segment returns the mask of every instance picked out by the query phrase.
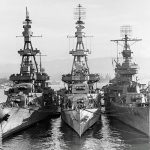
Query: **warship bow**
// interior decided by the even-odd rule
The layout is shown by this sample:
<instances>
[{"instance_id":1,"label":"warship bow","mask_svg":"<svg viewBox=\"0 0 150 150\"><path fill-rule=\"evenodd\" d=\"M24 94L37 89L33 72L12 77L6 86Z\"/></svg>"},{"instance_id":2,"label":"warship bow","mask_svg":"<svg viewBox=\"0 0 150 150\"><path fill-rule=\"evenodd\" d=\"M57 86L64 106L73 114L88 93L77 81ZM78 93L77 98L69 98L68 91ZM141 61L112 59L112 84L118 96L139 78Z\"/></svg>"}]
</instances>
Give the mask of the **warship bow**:
<instances>
[{"instance_id":1,"label":"warship bow","mask_svg":"<svg viewBox=\"0 0 150 150\"><path fill-rule=\"evenodd\" d=\"M75 14L77 19L76 26L77 31L75 32L75 36L73 37L77 39L75 49L71 50L69 53L74 57L73 62L71 73L62 76L62 81L66 83L67 84L67 88L64 93L63 97L62 105L61 116L63 120L67 124L78 133L79 137L80 136L95 123L98 121L100 114L100 101L99 97L98 90L94 89L94 83L98 82L99 80L99 75L97 74L90 74L90 73L87 61L87 55L89 54L89 50L84 48L83 38L86 37L83 31L84 27L84 23L82 20L84 17L85 12L83 7L79 4L76 10Z\"/></svg>"}]
</instances>

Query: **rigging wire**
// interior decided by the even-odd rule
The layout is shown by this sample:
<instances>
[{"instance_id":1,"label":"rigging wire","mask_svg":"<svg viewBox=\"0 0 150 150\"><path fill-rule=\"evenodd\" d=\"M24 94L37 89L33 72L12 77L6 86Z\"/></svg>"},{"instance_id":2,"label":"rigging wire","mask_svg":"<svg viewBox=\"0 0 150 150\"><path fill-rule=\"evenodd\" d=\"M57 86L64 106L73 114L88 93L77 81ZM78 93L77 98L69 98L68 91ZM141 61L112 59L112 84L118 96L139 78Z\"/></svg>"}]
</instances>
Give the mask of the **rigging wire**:
<instances>
[{"instance_id":1,"label":"rigging wire","mask_svg":"<svg viewBox=\"0 0 150 150\"><path fill-rule=\"evenodd\" d=\"M70 38L68 38L69 42L69 52L70 50Z\"/></svg>"}]
</instances>

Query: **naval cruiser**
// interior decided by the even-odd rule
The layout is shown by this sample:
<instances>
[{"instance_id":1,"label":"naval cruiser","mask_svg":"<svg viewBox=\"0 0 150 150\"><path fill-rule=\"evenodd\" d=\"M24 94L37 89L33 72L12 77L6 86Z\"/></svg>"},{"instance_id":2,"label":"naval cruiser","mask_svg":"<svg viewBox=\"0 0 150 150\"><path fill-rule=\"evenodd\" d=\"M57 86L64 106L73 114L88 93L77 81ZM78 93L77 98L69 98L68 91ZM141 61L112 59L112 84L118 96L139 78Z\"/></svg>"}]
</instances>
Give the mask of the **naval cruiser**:
<instances>
[{"instance_id":1,"label":"naval cruiser","mask_svg":"<svg viewBox=\"0 0 150 150\"><path fill-rule=\"evenodd\" d=\"M110 80L109 84L103 87L104 91L104 96L106 107L107 112L108 112L114 117L128 125L145 134L150 137L150 112L149 97L150 89L144 84L139 83L137 76L138 70L138 66L134 61L133 63L132 54L133 53L130 48L132 44L142 39L132 38L131 37L131 31L132 31L130 26L122 26L121 29L122 38L117 40L112 40L112 41L117 43L117 45L121 45L120 41L121 42L123 42L123 49L121 53L123 58L122 63L118 56L118 51L117 54L117 58L118 59L114 60L115 64L115 77L111 80Z\"/></svg>"},{"instance_id":2,"label":"naval cruiser","mask_svg":"<svg viewBox=\"0 0 150 150\"><path fill-rule=\"evenodd\" d=\"M77 39L75 49L71 50L69 53L74 57L73 62L71 73L63 75L62 77L62 81L67 84L67 87L64 93L62 102L61 113L62 120L78 133L79 137L80 136L88 129L98 121L100 114L100 101L98 92L100 92L94 88L94 83L98 82L100 79L98 74L91 74L87 63L87 55L89 54L89 50L84 48L83 38L86 37L83 31L84 27L84 23L82 20L84 16L83 16L85 12L83 7L79 4L77 8L75 13L77 18L76 27L77 31L75 32L75 36L73 37Z\"/></svg>"},{"instance_id":3,"label":"naval cruiser","mask_svg":"<svg viewBox=\"0 0 150 150\"><path fill-rule=\"evenodd\" d=\"M31 40L31 37L33 37L33 34L31 30L31 24L32 22L29 17L29 13L26 7L26 18L23 25L24 31L22 32L24 39L24 46L22 50L21 48L18 52L22 58L22 61L20 67L20 72L17 74L12 74L10 77L10 81L12 81L13 85L5 91L7 98L6 102L2 103L1 104L1 111L6 115L2 115L3 120L7 120L1 122L1 126L0 126L2 134L2 138L5 138L17 132L34 124L35 123L40 121L51 115L56 111L54 106L52 110L49 107L50 102L49 102L51 97L54 92L51 88L47 87L47 82L45 81L49 80L49 76L44 71L40 61L40 66L38 65L36 60L36 56L40 56L41 58L41 54L40 50L36 49L33 48ZM50 97L45 98L46 95Z\"/></svg>"}]
</instances>

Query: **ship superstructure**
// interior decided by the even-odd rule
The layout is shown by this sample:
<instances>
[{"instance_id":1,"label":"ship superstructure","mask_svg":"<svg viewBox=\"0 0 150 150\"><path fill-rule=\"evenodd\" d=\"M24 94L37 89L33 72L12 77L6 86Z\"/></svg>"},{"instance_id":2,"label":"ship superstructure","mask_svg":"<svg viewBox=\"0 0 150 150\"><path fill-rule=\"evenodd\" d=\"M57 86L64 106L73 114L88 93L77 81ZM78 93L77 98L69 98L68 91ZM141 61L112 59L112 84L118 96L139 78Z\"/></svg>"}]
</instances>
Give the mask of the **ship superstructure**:
<instances>
[{"instance_id":1,"label":"ship superstructure","mask_svg":"<svg viewBox=\"0 0 150 150\"><path fill-rule=\"evenodd\" d=\"M123 38L118 40L113 40L111 41L118 43L116 44L121 44L118 42L123 42L123 50L121 53L123 58L123 62L121 63L120 64L118 57L115 61L116 65L115 70L115 76L110 82L108 86L107 84L104 88L103 86L104 91L106 107L115 117L127 124L148 135L150 134L149 129L150 129L149 122L149 104L146 93L146 89L144 89L144 85L139 83L138 78L137 80L138 65L132 61L132 57L131 54L133 53L130 48L130 42L134 43L138 41L141 41L141 39L137 39L131 38L129 36L131 31L131 27L129 26L122 26L121 29L121 33L123 33Z\"/></svg>"},{"instance_id":2,"label":"ship superstructure","mask_svg":"<svg viewBox=\"0 0 150 150\"><path fill-rule=\"evenodd\" d=\"M21 48L18 52L22 58L21 64L20 67L20 73L18 74L14 74L10 76L10 80L13 81L14 84L25 83L30 83L34 84L35 88L35 90L39 90L45 87L46 86L45 83L46 80L49 80L49 76L46 73L42 72L42 69L40 64L40 67L39 67L36 60L36 56L37 54L41 55L41 54L40 50L36 49L33 48L31 40L31 37L35 37L33 36L33 32L31 30L31 24L32 22L29 17L29 13L26 7L26 18L23 26L24 30L22 33L22 34L24 38L24 46L22 50ZM39 63L41 64L41 62Z\"/></svg>"},{"instance_id":3,"label":"ship superstructure","mask_svg":"<svg viewBox=\"0 0 150 150\"><path fill-rule=\"evenodd\" d=\"M136 42L141 40L142 39L137 39L129 38L129 32L131 32L130 26L124 26L121 28L121 32L122 32L124 36L122 39L114 40L110 40L117 43L118 44L119 42L123 42L123 51L121 52L123 59L122 65L120 62L119 64L118 57L116 61L115 60L116 65L115 72L116 82L118 82L118 84L128 84L132 81L135 79L133 79L136 74L137 74L138 70L138 65L133 62L132 61L132 56L131 56L133 52L131 51L129 42Z\"/></svg>"},{"instance_id":4,"label":"ship superstructure","mask_svg":"<svg viewBox=\"0 0 150 150\"><path fill-rule=\"evenodd\" d=\"M3 105L3 109L9 116L8 120L1 123L2 137L4 138L25 128L37 122L42 120L51 115L55 114L56 110L54 108L50 109L48 103L52 100L48 97L45 98L45 95L52 93L53 95L54 91L48 87L46 82L49 78L49 76L45 73L41 67L41 61L40 64L40 69L38 66L36 59L37 54L41 54L39 50L33 48L31 40L31 37L33 37L33 34L31 30L31 22L27 8L26 9L26 18L23 25L24 31L22 32L24 39L24 45L23 49L19 50L18 52L22 58L21 64L20 67L20 73L11 75L10 79L13 83L12 87L11 87L7 90L5 90L5 94L7 95L7 100ZM52 98L52 95L49 96Z\"/></svg>"},{"instance_id":5,"label":"ship superstructure","mask_svg":"<svg viewBox=\"0 0 150 150\"><path fill-rule=\"evenodd\" d=\"M76 27L75 37L77 40L75 48L69 52L74 58L73 61L72 69L70 74L64 75L62 77L62 81L63 81L68 85L64 99L61 116L62 114L62 119L70 126L81 136L84 131L85 131L97 121L99 117L100 112L100 108L98 100L98 94L97 94L95 89L94 88L94 83L98 82L99 80L99 75L97 74L90 74L90 73L87 61L87 55L89 54L89 50L84 48L83 38L86 37L84 32L83 31L84 27L84 23L82 20L84 16L85 12L83 7L79 4L77 8L75 13L77 18Z\"/></svg>"}]
</instances>

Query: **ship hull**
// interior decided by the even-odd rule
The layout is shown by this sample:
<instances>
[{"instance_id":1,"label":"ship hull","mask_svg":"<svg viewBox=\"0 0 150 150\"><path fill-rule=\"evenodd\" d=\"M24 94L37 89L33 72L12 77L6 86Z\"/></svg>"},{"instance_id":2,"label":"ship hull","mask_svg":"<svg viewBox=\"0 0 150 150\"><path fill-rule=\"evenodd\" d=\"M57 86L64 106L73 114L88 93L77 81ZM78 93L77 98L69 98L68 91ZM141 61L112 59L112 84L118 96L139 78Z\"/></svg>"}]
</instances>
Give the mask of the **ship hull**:
<instances>
[{"instance_id":1,"label":"ship hull","mask_svg":"<svg viewBox=\"0 0 150 150\"><path fill-rule=\"evenodd\" d=\"M30 105L25 107L15 106L10 107L4 106L3 111L4 113L9 115L8 120L1 123L1 129L2 137L3 139L28 127L36 123L45 119L49 116L49 117L58 116L60 115L60 112L57 107L53 106L45 106L37 104L33 105L32 104ZM38 103L39 103L44 100L42 98L39 93L39 95L37 95L37 98L32 97L32 100L30 101L35 101Z\"/></svg>"},{"instance_id":2,"label":"ship hull","mask_svg":"<svg viewBox=\"0 0 150 150\"><path fill-rule=\"evenodd\" d=\"M144 107L140 107L130 106L121 105L115 102L110 102L109 108L111 115L124 123L128 125L141 132L150 137L150 107L148 106Z\"/></svg>"},{"instance_id":3,"label":"ship hull","mask_svg":"<svg viewBox=\"0 0 150 150\"><path fill-rule=\"evenodd\" d=\"M83 110L85 109L73 110L62 110L61 113L62 120L78 133L79 137L80 136L88 129L98 121L100 116L100 109L98 108L95 108L91 109L87 109Z\"/></svg>"},{"instance_id":4,"label":"ship hull","mask_svg":"<svg viewBox=\"0 0 150 150\"><path fill-rule=\"evenodd\" d=\"M26 95L26 98L25 96L19 97L18 94L14 93L13 92L11 96L10 94L7 98L7 100L4 104L3 102L3 108L2 110L3 114L8 115L9 115L7 121L2 121L0 127L2 139L3 139L28 127L36 123L45 119L49 116L50 117L59 116L60 114L60 110L58 110L58 107L53 105L53 103L50 104L50 106L47 102L47 101L51 101L51 99L48 99L45 103L45 99L43 98L42 93L32 93L32 96ZM1 114L0 112L0 116L1 118Z\"/></svg>"},{"instance_id":5,"label":"ship hull","mask_svg":"<svg viewBox=\"0 0 150 150\"><path fill-rule=\"evenodd\" d=\"M7 137L24 129L40 121L45 119L47 117L51 115L52 115L47 109L47 111L43 109L37 109L33 108L29 109L22 108L18 108L12 107L14 108L4 108L7 109L9 115L10 115L7 121L2 122L1 129L2 133L2 137L3 139Z\"/></svg>"}]
</instances>

